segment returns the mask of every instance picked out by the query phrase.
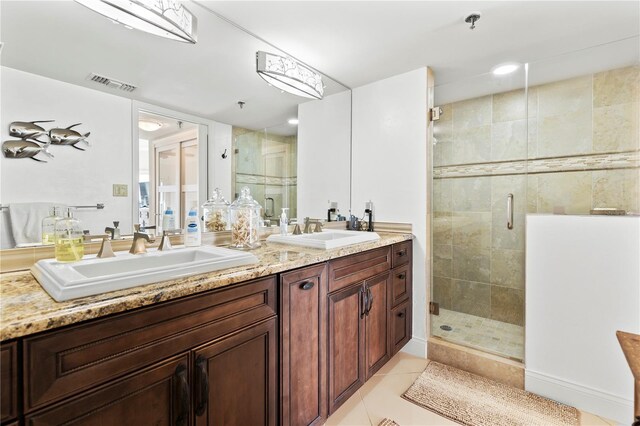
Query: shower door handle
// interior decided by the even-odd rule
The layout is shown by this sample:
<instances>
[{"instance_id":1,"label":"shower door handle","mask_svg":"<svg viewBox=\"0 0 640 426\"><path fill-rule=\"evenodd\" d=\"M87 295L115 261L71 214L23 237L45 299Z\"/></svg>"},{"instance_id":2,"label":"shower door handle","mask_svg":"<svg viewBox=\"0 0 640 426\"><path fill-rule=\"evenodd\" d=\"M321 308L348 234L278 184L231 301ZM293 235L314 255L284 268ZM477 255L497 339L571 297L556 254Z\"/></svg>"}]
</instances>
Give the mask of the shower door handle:
<instances>
[{"instance_id":1,"label":"shower door handle","mask_svg":"<svg viewBox=\"0 0 640 426\"><path fill-rule=\"evenodd\" d=\"M509 193L507 196L507 229L511 230L512 228L513 230L513 194Z\"/></svg>"}]
</instances>

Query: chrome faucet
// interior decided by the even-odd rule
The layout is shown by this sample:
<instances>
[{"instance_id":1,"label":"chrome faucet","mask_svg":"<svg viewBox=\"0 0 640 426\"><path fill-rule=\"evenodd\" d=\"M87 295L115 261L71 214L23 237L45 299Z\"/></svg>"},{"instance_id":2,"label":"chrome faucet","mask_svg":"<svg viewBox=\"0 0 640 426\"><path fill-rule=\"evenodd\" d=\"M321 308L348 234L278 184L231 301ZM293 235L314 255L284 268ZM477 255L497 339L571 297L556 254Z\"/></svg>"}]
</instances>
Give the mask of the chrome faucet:
<instances>
[{"instance_id":1,"label":"chrome faucet","mask_svg":"<svg viewBox=\"0 0 640 426\"><path fill-rule=\"evenodd\" d=\"M148 234L140 232L134 232L133 241L132 245L128 253L135 254L142 254L147 252L146 247L146 242L151 242L150 236Z\"/></svg>"}]
</instances>

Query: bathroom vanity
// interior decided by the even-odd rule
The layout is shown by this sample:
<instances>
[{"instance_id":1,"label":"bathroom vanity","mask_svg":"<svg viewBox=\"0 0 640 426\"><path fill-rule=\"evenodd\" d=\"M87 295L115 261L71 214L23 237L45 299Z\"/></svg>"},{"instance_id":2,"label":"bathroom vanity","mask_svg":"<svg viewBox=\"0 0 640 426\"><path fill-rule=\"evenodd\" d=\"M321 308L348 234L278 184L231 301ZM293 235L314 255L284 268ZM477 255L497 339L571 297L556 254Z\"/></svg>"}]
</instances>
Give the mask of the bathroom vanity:
<instances>
[{"instance_id":1,"label":"bathroom vanity","mask_svg":"<svg viewBox=\"0 0 640 426\"><path fill-rule=\"evenodd\" d=\"M375 242L326 251L272 244L255 251L260 264L221 271L59 303L51 300L27 271L2 275L2 390L1 423L38 425L67 423L102 424L291 425L320 424L411 338L411 234L387 234Z\"/></svg>"}]
</instances>

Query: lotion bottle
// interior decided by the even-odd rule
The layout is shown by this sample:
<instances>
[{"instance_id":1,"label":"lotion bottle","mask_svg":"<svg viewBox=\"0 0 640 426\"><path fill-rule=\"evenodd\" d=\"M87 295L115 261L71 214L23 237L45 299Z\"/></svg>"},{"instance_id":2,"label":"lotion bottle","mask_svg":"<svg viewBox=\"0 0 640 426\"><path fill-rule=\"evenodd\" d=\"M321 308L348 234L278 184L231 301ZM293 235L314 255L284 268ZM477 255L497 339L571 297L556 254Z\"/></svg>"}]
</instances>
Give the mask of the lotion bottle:
<instances>
[{"instance_id":1,"label":"lotion bottle","mask_svg":"<svg viewBox=\"0 0 640 426\"><path fill-rule=\"evenodd\" d=\"M164 230L171 230L176 229L175 222L175 216L173 211L171 207L167 207L167 208L163 215L162 228Z\"/></svg>"},{"instance_id":2,"label":"lotion bottle","mask_svg":"<svg viewBox=\"0 0 640 426\"><path fill-rule=\"evenodd\" d=\"M201 240L200 225L197 211L191 208L185 221L184 234L184 243L186 247L195 247L201 245Z\"/></svg>"}]
</instances>

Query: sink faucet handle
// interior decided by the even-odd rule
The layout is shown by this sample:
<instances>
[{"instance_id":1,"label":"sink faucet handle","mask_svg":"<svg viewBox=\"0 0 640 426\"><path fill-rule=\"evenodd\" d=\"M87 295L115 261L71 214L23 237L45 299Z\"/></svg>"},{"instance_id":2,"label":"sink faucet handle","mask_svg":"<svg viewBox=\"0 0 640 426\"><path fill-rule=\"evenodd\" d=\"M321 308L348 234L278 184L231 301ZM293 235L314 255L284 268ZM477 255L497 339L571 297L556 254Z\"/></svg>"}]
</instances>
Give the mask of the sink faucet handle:
<instances>
[{"instance_id":1,"label":"sink faucet handle","mask_svg":"<svg viewBox=\"0 0 640 426\"><path fill-rule=\"evenodd\" d=\"M97 258L106 258L115 257L109 238L106 236L102 239L102 243L99 251L97 255Z\"/></svg>"},{"instance_id":2,"label":"sink faucet handle","mask_svg":"<svg viewBox=\"0 0 640 426\"><path fill-rule=\"evenodd\" d=\"M323 232L322 231L322 223L319 221L318 220L315 224L314 232L319 233Z\"/></svg>"},{"instance_id":3,"label":"sink faucet handle","mask_svg":"<svg viewBox=\"0 0 640 426\"><path fill-rule=\"evenodd\" d=\"M113 241L115 234L115 228L113 227L105 227L105 233L110 234L110 239L112 239Z\"/></svg>"},{"instance_id":4,"label":"sink faucet handle","mask_svg":"<svg viewBox=\"0 0 640 426\"><path fill-rule=\"evenodd\" d=\"M169 235L176 235L176 234L172 232L176 230L164 230L162 236L162 238L160 244L158 248L159 251L165 251L172 250L172 246Z\"/></svg>"}]
</instances>

